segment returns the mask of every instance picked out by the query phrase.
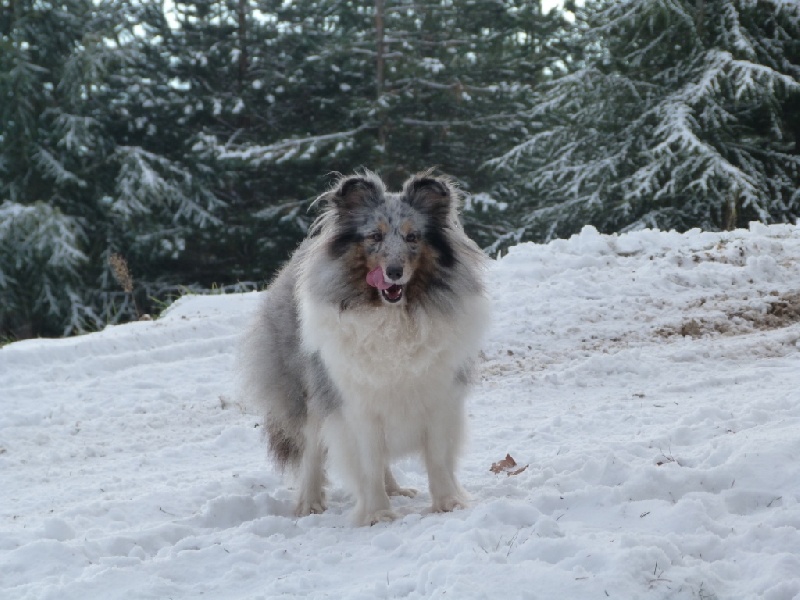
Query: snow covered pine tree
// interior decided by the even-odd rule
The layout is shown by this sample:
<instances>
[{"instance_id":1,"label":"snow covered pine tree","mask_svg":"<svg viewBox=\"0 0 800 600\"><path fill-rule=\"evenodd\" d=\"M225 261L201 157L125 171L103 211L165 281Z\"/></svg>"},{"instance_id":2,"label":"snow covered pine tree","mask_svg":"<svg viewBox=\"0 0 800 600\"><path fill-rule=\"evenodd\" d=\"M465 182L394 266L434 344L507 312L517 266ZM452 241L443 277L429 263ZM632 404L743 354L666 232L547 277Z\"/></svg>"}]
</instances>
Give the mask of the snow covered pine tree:
<instances>
[{"instance_id":1,"label":"snow covered pine tree","mask_svg":"<svg viewBox=\"0 0 800 600\"><path fill-rule=\"evenodd\" d=\"M511 191L520 199L509 204L522 225L508 241L568 236L589 222L605 233L645 227L727 229L757 220L768 223L793 221L800 213L800 155L797 151L798 118L787 109L800 95L800 4L793 0L756 1L752 0L631 0L588 4L588 41L596 51L581 70L555 81L526 114L534 134L491 162L495 169L521 182Z\"/></svg>"}]
</instances>

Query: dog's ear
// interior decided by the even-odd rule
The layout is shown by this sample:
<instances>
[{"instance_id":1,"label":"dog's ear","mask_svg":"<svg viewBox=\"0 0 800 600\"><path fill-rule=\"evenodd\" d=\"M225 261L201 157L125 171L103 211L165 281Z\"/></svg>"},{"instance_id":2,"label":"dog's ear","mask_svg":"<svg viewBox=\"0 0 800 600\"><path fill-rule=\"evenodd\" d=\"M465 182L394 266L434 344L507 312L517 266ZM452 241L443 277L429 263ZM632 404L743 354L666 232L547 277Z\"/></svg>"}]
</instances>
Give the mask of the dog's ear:
<instances>
[{"instance_id":1,"label":"dog's ear","mask_svg":"<svg viewBox=\"0 0 800 600\"><path fill-rule=\"evenodd\" d=\"M456 195L456 191L447 179L430 176L423 174L411 178L405 183L403 197L408 204L417 210L445 222L449 215Z\"/></svg>"},{"instance_id":2,"label":"dog's ear","mask_svg":"<svg viewBox=\"0 0 800 600\"><path fill-rule=\"evenodd\" d=\"M362 207L371 207L380 204L382 197L382 187L377 184L381 182L374 176L354 175L340 178L334 188L319 197L316 202L324 202L340 210L350 211Z\"/></svg>"}]
</instances>

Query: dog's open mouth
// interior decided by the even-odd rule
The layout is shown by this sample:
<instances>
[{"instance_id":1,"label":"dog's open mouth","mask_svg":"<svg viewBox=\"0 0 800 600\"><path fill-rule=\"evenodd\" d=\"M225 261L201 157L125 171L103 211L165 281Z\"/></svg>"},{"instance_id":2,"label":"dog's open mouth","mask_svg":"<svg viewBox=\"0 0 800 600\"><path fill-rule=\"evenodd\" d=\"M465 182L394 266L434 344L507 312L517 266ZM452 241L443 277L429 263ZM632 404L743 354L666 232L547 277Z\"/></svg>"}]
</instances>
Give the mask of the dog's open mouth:
<instances>
[{"instance_id":1,"label":"dog's open mouth","mask_svg":"<svg viewBox=\"0 0 800 600\"><path fill-rule=\"evenodd\" d=\"M400 284L391 283L391 281L386 280L381 267L376 267L367 274L366 280L369 285L379 290L383 298L390 303L397 303L402 299L404 291L404 286Z\"/></svg>"},{"instance_id":2,"label":"dog's open mouth","mask_svg":"<svg viewBox=\"0 0 800 600\"><path fill-rule=\"evenodd\" d=\"M391 303L395 303L401 300L404 290L403 286L401 285L394 284L385 289L381 289L381 294L385 300Z\"/></svg>"}]
</instances>

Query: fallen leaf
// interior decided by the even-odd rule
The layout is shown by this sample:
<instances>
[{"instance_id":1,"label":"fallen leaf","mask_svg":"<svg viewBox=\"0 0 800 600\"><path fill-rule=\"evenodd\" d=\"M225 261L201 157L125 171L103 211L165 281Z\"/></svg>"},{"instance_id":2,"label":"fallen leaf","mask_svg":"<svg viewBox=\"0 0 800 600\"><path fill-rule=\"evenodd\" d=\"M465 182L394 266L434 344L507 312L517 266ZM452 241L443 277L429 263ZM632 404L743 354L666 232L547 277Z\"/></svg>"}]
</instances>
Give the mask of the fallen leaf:
<instances>
[{"instance_id":1,"label":"fallen leaf","mask_svg":"<svg viewBox=\"0 0 800 600\"><path fill-rule=\"evenodd\" d=\"M502 460L492 464L490 471L494 473L499 473L512 467L516 466L516 462L510 454L507 454L505 458Z\"/></svg>"},{"instance_id":2,"label":"fallen leaf","mask_svg":"<svg viewBox=\"0 0 800 600\"><path fill-rule=\"evenodd\" d=\"M493 463L489 470L492 472L498 474L502 472L506 472L507 476L517 475L527 469L529 465L525 465L517 469L513 468L518 466L513 457L508 453L505 458L500 461Z\"/></svg>"},{"instance_id":3,"label":"fallen leaf","mask_svg":"<svg viewBox=\"0 0 800 600\"><path fill-rule=\"evenodd\" d=\"M522 467L513 471L508 471L507 474L508 476L517 475L521 473L527 469L529 465L528 466L527 464Z\"/></svg>"}]
</instances>

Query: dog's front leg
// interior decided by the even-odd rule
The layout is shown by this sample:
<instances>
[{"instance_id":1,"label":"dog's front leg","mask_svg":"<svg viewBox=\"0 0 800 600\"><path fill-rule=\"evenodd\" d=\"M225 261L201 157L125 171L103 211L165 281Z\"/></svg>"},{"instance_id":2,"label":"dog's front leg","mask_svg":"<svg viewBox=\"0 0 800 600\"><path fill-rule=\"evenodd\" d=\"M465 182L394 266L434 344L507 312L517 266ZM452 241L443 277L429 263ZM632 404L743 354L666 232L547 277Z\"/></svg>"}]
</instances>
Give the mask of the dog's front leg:
<instances>
[{"instance_id":1,"label":"dog's front leg","mask_svg":"<svg viewBox=\"0 0 800 600\"><path fill-rule=\"evenodd\" d=\"M356 501L353 519L356 525L371 525L381 522L394 520L398 516L392 511L385 485L385 473L388 462L383 428L375 421L365 417L357 411L350 411L349 414L337 415L330 423L333 440L330 445L330 450L334 452L336 460L347 479Z\"/></svg>"},{"instance_id":2,"label":"dog's front leg","mask_svg":"<svg viewBox=\"0 0 800 600\"><path fill-rule=\"evenodd\" d=\"M457 460L461 447L465 428L464 423L463 404L457 400L451 407L451 411L440 411L431 419L424 441L424 458L428 475L430 493L432 500L432 512L448 512L458 508L466 508L468 504L468 496L457 480L455 473Z\"/></svg>"},{"instance_id":3,"label":"dog's front leg","mask_svg":"<svg viewBox=\"0 0 800 600\"><path fill-rule=\"evenodd\" d=\"M387 461L385 445L385 435L382 428L373 423L369 423L359 428L356 439L360 466L360 483L356 491L356 497L355 520L358 525L372 525L380 522L393 520L398 517L391 509L390 501L385 486L385 476Z\"/></svg>"}]
</instances>

